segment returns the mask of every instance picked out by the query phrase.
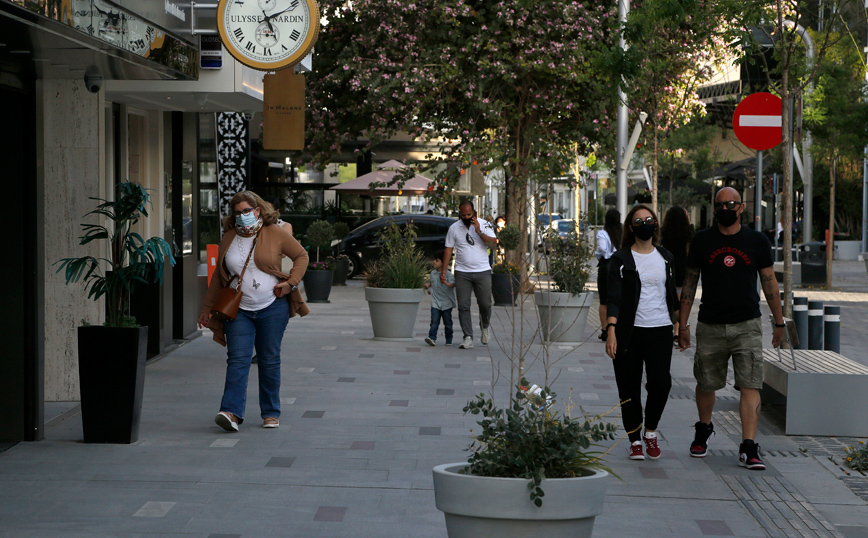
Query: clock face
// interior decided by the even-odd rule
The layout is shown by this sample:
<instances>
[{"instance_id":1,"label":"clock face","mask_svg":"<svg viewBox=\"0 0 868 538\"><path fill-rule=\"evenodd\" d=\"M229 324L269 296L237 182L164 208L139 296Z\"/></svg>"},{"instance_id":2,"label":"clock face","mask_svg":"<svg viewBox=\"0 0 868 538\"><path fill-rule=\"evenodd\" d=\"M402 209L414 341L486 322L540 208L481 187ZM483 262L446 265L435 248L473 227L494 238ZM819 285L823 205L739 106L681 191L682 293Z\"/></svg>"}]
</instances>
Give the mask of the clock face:
<instances>
[{"instance_id":1,"label":"clock face","mask_svg":"<svg viewBox=\"0 0 868 538\"><path fill-rule=\"evenodd\" d=\"M316 40L319 29L319 11L316 0L220 0L217 11L219 32L225 48L239 61L252 68L269 71L282 69L298 63L310 52Z\"/></svg>"}]
</instances>

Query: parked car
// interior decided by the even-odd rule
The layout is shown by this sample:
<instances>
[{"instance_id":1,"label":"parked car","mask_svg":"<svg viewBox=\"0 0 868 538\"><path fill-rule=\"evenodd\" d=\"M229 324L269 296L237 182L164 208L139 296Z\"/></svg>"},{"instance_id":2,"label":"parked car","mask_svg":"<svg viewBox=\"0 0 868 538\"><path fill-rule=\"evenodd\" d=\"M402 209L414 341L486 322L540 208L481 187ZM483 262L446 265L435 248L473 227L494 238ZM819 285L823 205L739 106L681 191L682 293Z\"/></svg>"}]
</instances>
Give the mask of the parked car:
<instances>
[{"instance_id":1,"label":"parked car","mask_svg":"<svg viewBox=\"0 0 868 538\"><path fill-rule=\"evenodd\" d=\"M552 228L557 232L558 236L561 241L565 241L570 233L576 229L576 222L571 219L560 219L552 222Z\"/></svg>"},{"instance_id":2,"label":"parked car","mask_svg":"<svg viewBox=\"0 0 868 538\"><path fill-rule=\"evenodd\" d=\"M339 252L348 256L350 263L350 278L364 271L366 265L379 259L382 253L376 235L381 230L393 221L402 226L412 221L416 228L417 237L415 242L429 259L433 259L435 253L445 248L445 241L448 229L457 220L452 218L429 215L394 215L375 219L351 231L340 243Z\"/></svg>"}]
</instances>

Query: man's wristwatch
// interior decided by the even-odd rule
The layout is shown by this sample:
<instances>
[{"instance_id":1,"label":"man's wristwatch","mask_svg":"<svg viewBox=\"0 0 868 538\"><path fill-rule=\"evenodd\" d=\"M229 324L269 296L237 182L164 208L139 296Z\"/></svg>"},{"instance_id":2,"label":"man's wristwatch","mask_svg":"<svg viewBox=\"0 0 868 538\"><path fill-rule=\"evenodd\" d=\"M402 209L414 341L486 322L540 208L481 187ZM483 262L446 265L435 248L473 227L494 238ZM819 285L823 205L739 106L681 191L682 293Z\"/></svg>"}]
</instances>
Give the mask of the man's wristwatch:
<instances>
[{"instance_id":1,"label":"man's wristwatch","mask_svg":"<svg viewBox=\"0 0 868 538\"><path fill-rule=\"evenodd\" d=\"M774 326L777 328L782 328L786 327L786 325L785 323L777 324L779 323L774 323Z\"/></svg>"}]
</instances>

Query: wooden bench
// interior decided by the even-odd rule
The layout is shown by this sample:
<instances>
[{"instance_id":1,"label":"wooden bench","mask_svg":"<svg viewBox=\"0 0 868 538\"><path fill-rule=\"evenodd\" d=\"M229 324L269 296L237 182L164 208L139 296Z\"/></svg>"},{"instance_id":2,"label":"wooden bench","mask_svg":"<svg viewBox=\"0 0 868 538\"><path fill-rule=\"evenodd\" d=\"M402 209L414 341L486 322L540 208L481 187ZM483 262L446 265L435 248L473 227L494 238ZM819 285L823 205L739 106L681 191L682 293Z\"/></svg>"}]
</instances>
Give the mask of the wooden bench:
<instances>
[{"instance_id":1,"label":"wooden bench","mask_svg":"<svg viewBox=\"0 0 868 538\"><path fill-rule=\"evenodd\" d=\"M818 350L789 350L767 349L763 351L765 382L767 387L786 397L786 434L852 437L868 437L868 413L864 412L865 399L868 394L868 367L832 351Z\"/></svg>"}]
</instances>

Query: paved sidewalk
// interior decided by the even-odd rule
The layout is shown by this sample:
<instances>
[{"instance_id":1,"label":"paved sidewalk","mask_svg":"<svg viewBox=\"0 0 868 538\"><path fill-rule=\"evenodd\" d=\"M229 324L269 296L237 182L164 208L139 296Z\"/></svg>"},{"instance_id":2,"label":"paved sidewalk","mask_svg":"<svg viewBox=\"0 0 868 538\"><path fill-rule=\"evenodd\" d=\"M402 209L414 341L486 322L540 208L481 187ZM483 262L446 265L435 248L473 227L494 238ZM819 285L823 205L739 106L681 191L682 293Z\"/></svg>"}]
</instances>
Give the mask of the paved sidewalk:
<instances>
[{"instance_id":1,"label":"paved sidewalk","mask_svg":"<svg viewBox=\"0 0 868 538\"><path fill-rule=\"evenodd\" d=\"M428 299L421 305L416 323L417 343L374 342L360 281L332 290L332 304L311 305L311 316L291 320L284 340L281 427L271 431L260 427L255 370L251 375L248 416L239 433L226 433L213 423L224 384L225 351L205 335L148 365L140 441L132 445L86 445L82 443L78 409L56 403L45 442L19 444L0 454L0 537L248 538L294 537L446 537L443 515L435 507L430 468L441 463L462 461L475 420L460 411L473 394L491 390L496 371L509 376L504 349L510 336L509 308L495 307L493 344L468 350L424 344L428 321ZM854 440L782 436L780 409L765 407L759 439L769 469L762 473L738 468L737 393L730 388L720 392L714 418L718 432L705 459L688 457L695 419L691 353L674 353L674 388L661 424L663 459L636 463L626 458L626 440L615 445L607 460L624 481L611 480L604 514L596 519L595 538L728 536L749 537L868 537L868 478L840 467L842 449ZM584 346L552 346L560 405L569 397L586 413L603 413L618 404L611 362L598 339L592 314ZM528 359L530 381L541 382L542 346L532 345ZM868 301L851 302L853 318L868 318ZM508 380L498 379L493 390L500 399L509 393ZM853 412L864 412L864 403L854 401ZM525 324L527 338L533 322Z\"/></svg>"}]
</instances>

